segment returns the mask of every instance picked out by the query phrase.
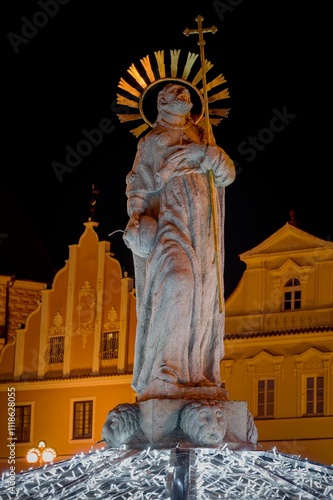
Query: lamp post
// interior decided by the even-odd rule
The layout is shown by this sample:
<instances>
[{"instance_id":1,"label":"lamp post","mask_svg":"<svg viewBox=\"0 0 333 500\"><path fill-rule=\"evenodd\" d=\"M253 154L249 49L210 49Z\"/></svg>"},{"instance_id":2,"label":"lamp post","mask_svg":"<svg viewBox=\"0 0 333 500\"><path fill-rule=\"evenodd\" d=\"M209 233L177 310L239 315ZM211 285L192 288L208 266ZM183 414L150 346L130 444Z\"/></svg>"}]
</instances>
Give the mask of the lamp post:
<instances>
[{"instance_id":1,"label":"lamp post","mask_svg":"<svg viewBox=\"0 0 333 500\"><path fill-rule=\"evenodd\" d=\"M38 462L41 467L45 463L49 463L53 461L57 457L57 453L55 449L51 447L47 447L46 442L41 440L36 447L30 448L27 453L26 457L27 461L31 464L37 463Z\"/></svg>"}]
</instances>

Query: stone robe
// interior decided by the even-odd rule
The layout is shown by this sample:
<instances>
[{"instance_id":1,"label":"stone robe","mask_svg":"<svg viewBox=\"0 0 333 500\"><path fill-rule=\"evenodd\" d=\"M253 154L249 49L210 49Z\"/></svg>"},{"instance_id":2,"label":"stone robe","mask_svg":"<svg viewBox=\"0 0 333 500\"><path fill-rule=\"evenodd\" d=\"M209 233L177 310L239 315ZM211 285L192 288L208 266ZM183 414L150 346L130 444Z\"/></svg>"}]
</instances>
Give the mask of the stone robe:
<instances>
[{"instance_id":1,"label":"stone robe","mask_svg":"<svg viewBox=\"0 0 333 500\"><path fill-rule=\"evenodd\" d=\"M206 144L203 129L190 121L185 127L167 126L157 122L149 133L139 141L137 152L133 167L126 179L129 217L136 213L149 216L154 223L144 232L143 224L137 229L125 230L124 241L133 250L137 307L137 328L132 388L139 394L157 377L161 369L170 369L178 379L177 384L193 387L206 379L217 387L221 386L220 371L220 361L223 357L224 314L219 312L219 305L214 243L214 234L207 169L212 169L214 176L219 232L223 239L224 199L224 187L233 182L235 175L234 163L219 146ZM177 168L169 160L171 147L180 144L186 145L193 142L204 146L204 158L193 160ZM223 240L220 244L221 260L223 264ZM141 253L142 244L145 248L147 255Z\"/></svg>"}]
</instances>

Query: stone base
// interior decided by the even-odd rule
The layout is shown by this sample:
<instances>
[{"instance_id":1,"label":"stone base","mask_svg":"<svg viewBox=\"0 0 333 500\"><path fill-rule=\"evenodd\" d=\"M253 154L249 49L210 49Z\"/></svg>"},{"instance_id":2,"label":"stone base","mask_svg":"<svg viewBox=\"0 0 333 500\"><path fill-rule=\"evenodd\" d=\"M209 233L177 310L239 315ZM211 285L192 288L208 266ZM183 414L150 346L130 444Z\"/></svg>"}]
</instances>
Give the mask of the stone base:
<instances>
[{"instance_id":1,"label":"stone base","mask_svg":"<svg viewBox=\"0 0 333 500\"><path fill-rule=\"evenodd\" d=\"M213 399L216 400L227 400L228 395L226 390L222 388L214 386L210 387L188 387L170 383L159 379L155 379L144 392L138 393L137 398L138 402L161 399L165 401L173 399L182 400L202 400L200 399L209 400Z\"/></svg>"},{"instance_id":2,"label":"stone base","mask_svg":"<svg viewBox=\"0 0 333 500\"><path fill-rule=\"evenodd\" d=\"M177 400L155 399L139 403L140 413L140 427L150 443L158 442L163 438L171 434L178 429L180 422L180 415L184 407L193 401L191 400ZM248 414L247 403L244 401L227 401L223 400L218 402L226 412L227 416L227 426L226 433L230 436L234 436L235 441L247 442L247 430ZM175 432L180 438L179 433Z\"/></svg>"},{"instance_id":3,"label":"stone base","mask_svg":"<svg viewBox=\"0 0 333 500\"><path fill-rule=\"evenodd\" d=\"M196 447L218 447L226 445L232 449L242 450L247 449L256 449L257 437L257 430L254 424L252 415L248 411L247 402L209 399L164 399L160 398L143 401L132 405L128 404L120 405L110 412L107 420L103 427L102 437L108 447L142 448L149 447L153 448ZM207 387L205 391L207 396Z\"/></svg>"}]
</instances>

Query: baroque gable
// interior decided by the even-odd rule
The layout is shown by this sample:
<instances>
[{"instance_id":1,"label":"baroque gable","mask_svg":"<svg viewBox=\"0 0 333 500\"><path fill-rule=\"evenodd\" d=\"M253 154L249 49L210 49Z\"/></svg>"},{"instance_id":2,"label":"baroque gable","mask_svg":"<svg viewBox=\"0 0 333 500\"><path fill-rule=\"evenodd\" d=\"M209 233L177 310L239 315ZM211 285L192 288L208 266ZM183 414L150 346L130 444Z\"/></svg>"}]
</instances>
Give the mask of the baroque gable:
<instances>
[{"instance_id":1,"label":"baroque gable","mask_svg":"<svg viewBox=\"0 0 333 500\"><path fill-rule=\"evenodd\" d=\"M241 260L245 261L251 256L263 254L273 254L286 252L290 253L295 251L299 251L330 248L333 252L333 243L316 237L291 225L287 222L283 227L276 232L257 246L250 250L241 254L240 256Z\"/></svg>"}]
</instances>

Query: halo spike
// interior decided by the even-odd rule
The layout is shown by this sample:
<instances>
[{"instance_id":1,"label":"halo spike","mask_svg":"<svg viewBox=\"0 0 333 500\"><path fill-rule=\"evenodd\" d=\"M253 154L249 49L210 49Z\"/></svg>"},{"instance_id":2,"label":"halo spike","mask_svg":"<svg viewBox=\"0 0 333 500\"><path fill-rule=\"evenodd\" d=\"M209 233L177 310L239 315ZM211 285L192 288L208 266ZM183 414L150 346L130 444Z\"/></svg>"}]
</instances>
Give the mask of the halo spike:
<instances>
[{"instance_id":1,"label":"halo spike","mask_svg":"<svg viewBox=\"0 0 333 500\"><path fill-rule=\"evenodd\" d=\"M117 103L120 104L135 108L139 108L139 103L132 100L128 99L123 96L119 94L117 94Z\"/></svg>"},{"instance_id":2,"label":"halo spike","mask_svg":"<svg viewBox=\"0 0 333 500\"><path fill-rule=\"evenodd\" d=\"M230 97L228 89L224 89L224 90L218 93L213 95L208 98L208 103L209 103L213 102L217 100L229 98Z\"/></svg>"},{"instance_id":3,"label":"halo spike","mask_svg":"<svg viewBox=\"0 0 333 500\"><path fill-rule=\"evenodd\" d=\"M182 78L186 80L187 80L194 63L199 55L200 54L196 54L189 52L187 58L187 59L183 72Z\"/></svg>"},{"instance_id":4,"label":"halo spike","mask_svg":"<svg viewBox=\"0 0 333 500\"><path fill-rule=\"evenodd\" d=\"M122 78L121 78L119 83L118 86L118 87L139 98L140 98L141 93L136 89L134 88L129 84Z\"/></svg>"},{"instance_id":5,"label":"halo spike","mask_svg":"<svg viewBox=\"0 0 333 500\"><path fill-rule=\"evenodd\" d=\"M203 79L203 73L202 68L201 68L195 77L192 82L193 85L197 85L197 83ZM205 60L205 66L204 70L205 74L214 66L210 61Z\"/></svg>"},{"instance_id":6,"label":"halo spike","mask_svg":"<svg viewBox=\"0 0 333 500\"><path fill-rule=\"evenodd\" d=\"M160 78L165 78L166 74L165 73L164 52L164 50L160 51L154 52L155 56L158 66L158 70Z\"/></svg>"},{"instance_id":7,"label":"halo spike","mask_svg":"<svg viewBox=\"0 0 333 500\"><path fill-rule=\"evenodd\" d=\"M180 49L178 50L170 50L171 62L171 77L177 77L178 65L179 57L180 53Z\"/></svg>"},{"instance_id":8,"label":"halo spike","mask_svg":"<svg viewBox=\"0 0 333 500\"><path fill-rule=\"evenodd\" d=\"M134 129L130 130L131 133L137 138L149 127L148 124L145 123Z\"/></svg>"},{"instance_id":9,"label":"halo spike","mask_svg":"<svg viewBox=\"0 0 333 500\"><path fill-rule=\"evenodd\" d=\"M130 122L128 121L133 121L137 120L142 119L142 118L141 114L117 114L118 117L121 123Z\"/></svg>"},{"instance_id":10,"label":"halo spike","mask_svg":"<svg viewBox=\"0 0 333 500\"><path fill-rule=\"evenodd\" d=\"M127 71L128 71L131 75L144 90L147 86L146 82L144 80L139 73L134 64L133 63Z\"/></svg>"},{"instance_id":11,"label":"halo spike","mask_svg":"<svg viewBox=\"0 0 333 500\"><path fill-rule=\"evenodd\" d=\"M226 81L226 80L222 74L219 75L211 81L212 82L207 83L207 92L211 90L211 89L220 85L227 82Z\"/></svg>"},{"instance_id":12,"label":"halo spike","mask_svg":"<svg viewBox=\"0 0 333 500\"><path fill-rule=\"evenodd\" d=\"M140 60L140 61L144 68L149 79L151 83L155 81L155 76L150 63L149 55L147 55L147 56Z\"/></svg>"},{"instance_id":13,"label":"halo spike","mask_svg":"<svg viewBox=\"0 0 333 500\"><path fill-rule=\"evenodd\" d=\"M209 113L211 114L209 115L215 115L220 116L226 118L228 117L230 110L230 108L213 108L215 109L210 109Z\"/></svg>"}]
</instances>

